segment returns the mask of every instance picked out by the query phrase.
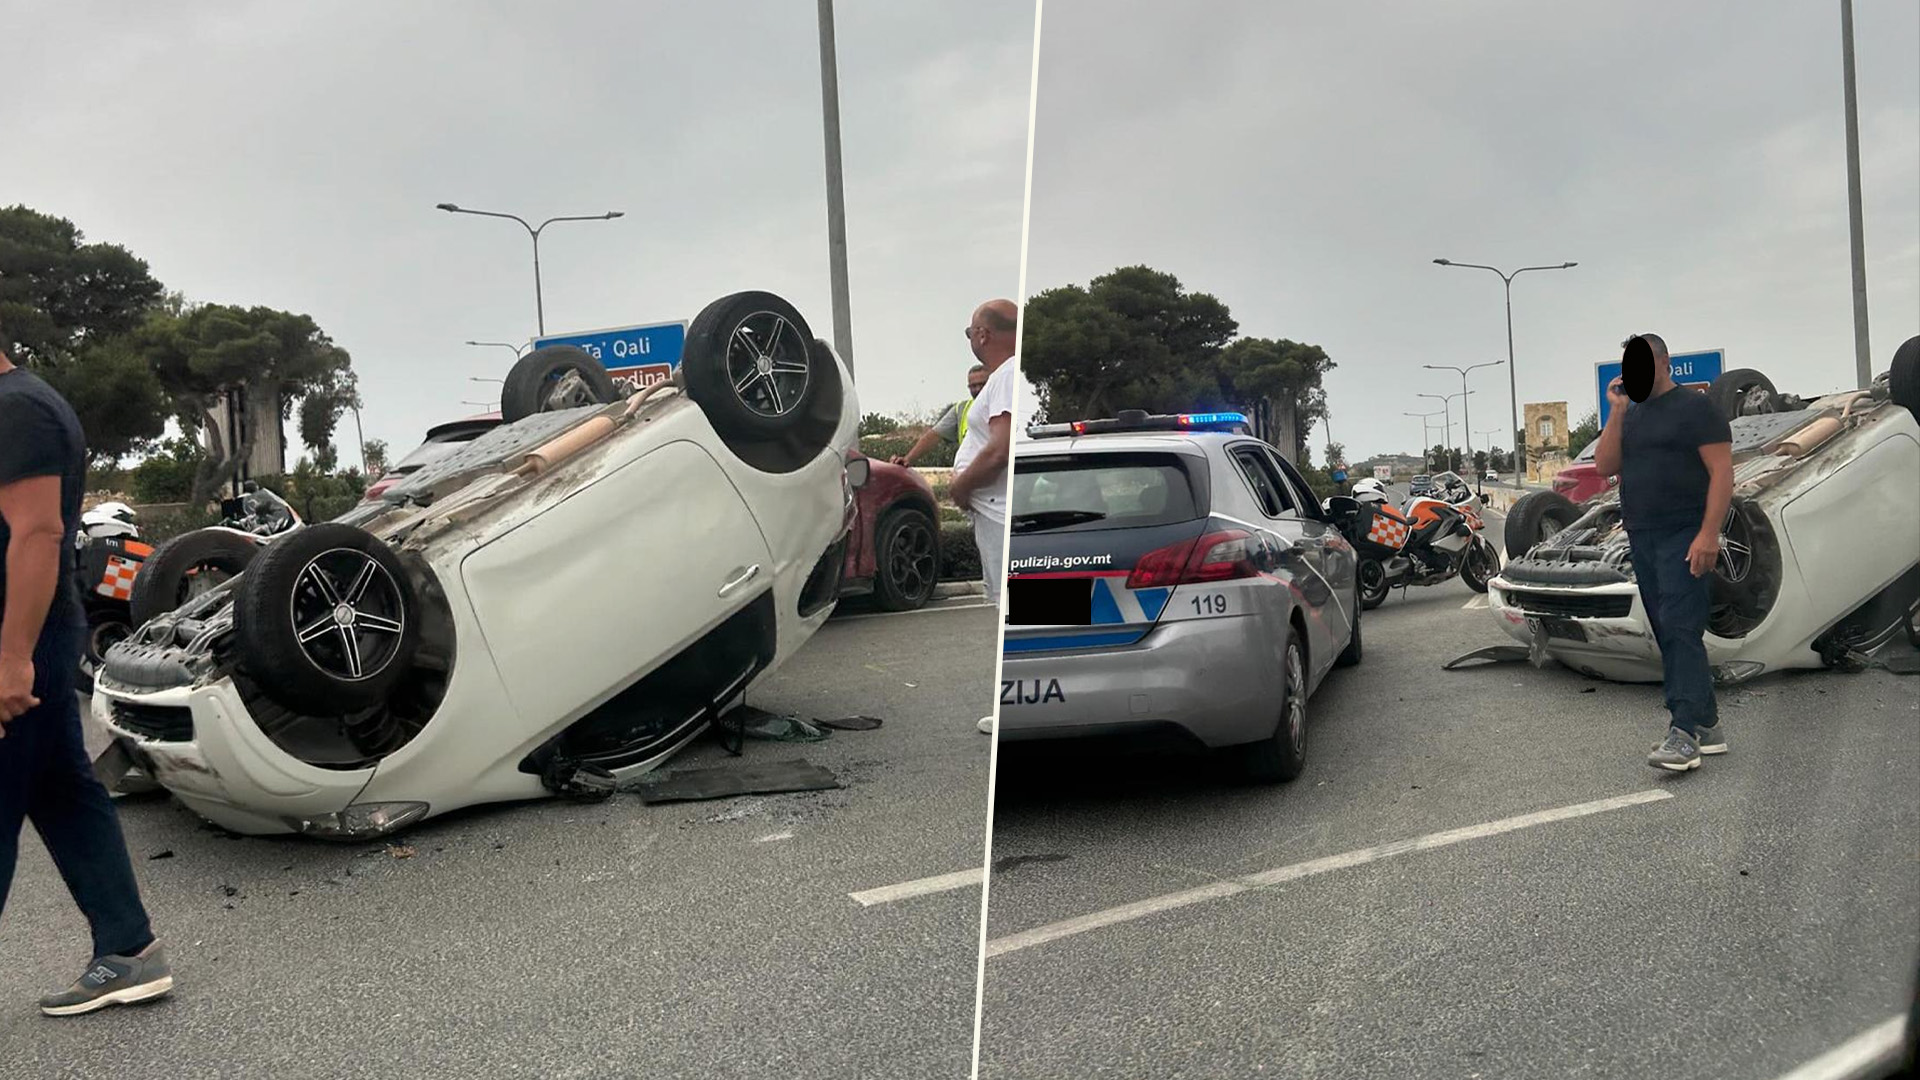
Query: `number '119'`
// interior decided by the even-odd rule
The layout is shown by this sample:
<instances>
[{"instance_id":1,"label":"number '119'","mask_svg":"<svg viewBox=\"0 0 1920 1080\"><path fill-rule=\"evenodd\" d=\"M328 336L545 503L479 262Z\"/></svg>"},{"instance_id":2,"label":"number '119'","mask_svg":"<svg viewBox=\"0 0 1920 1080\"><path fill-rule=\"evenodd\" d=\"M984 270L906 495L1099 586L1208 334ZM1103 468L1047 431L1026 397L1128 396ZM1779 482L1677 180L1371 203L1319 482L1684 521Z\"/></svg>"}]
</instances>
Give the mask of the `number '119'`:
<instances>
[{"instance_id":1,"label":"number '119'","mask_svg":"<svg viewBox=\"0 0 1920 1080\"><path fill-rule=\"evenodd\" d=\"M1191 597L1196 615L1208 615L1225 614L1227 610L1227 600L1223 593Z\"/></svg>"}]
</instances>

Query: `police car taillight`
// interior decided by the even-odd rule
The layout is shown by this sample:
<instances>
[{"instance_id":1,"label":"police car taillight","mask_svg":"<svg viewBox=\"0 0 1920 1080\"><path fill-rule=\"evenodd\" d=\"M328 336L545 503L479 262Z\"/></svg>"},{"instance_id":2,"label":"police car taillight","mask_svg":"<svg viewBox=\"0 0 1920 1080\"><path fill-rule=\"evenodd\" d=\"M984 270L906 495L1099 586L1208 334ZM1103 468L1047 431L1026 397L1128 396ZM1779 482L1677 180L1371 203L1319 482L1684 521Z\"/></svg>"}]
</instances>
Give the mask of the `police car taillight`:
<instances>
[{"instance_id":1,"label":"police car taillight","mask_svg":"<svg viewBox=\"0 0 1920 1080\"><path fill-rule=\"evenodd\" d=\"M1223 581L1256 576L1258 572L1252 562L1252 535L1243 530L1229 529L1205 534L1197 539L1184 541L1150 551L1138 560L1127 581L1128 589L1169 587L1181 584Z\"/></svg>"}]
</instances>

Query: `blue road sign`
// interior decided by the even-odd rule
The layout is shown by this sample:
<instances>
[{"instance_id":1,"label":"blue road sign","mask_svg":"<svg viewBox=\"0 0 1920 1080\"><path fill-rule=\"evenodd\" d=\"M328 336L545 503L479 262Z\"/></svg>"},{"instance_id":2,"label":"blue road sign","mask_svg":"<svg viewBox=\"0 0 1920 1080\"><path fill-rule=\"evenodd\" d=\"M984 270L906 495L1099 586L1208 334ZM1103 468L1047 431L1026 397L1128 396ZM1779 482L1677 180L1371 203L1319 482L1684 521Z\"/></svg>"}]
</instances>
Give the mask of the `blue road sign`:
<instances>
[{"instance_id":1,"label":"blue road sign","mask_svg":"<svg viewBox=\"0 0 1920 1080\"><path fill-rule=\"evenodd\" d=\"M556 334L533 339L534 348L552 345L569 345L581 348L602 362L618 382L632 384L636 389L667 379L679 364L684 346L687 322L681 321Z\"/></svg>"},{"instance_id":2,"label":"blue road sign","mask_svg":"<svg viewBox=\"0 0 1920 1080\"><path fill-rule=\"evenodd\" d=\"M1672 372L1675 382L1684 386L1703 386L1711 383L1724 372L1725 364L1724 350L1712 349L1671 355ZM1597 405L1600 425L1604 428L1610 413L1610 407L1607 401L1606 389L1610 382L1622 374L1622 363L1616 361L1596 363Z\"/></svg>"}]
</instances>

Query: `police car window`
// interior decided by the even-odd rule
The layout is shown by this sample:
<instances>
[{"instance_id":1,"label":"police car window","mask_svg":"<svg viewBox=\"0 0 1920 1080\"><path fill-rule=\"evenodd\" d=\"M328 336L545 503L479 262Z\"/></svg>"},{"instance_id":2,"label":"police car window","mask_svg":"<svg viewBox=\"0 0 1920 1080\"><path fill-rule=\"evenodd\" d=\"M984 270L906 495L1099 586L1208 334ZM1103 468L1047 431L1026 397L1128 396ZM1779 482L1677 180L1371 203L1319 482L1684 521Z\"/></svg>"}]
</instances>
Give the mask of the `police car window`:
<instances>
[{"instance_id":1,"label":"police car window","mask_svg":"<svg viewBox=\"0 0 1920 1080\"><path fill-rule=\"evenodd\" d=\"M1015 533L1154 526L1193 520L1203 515L1204 489L1198 490L1180 456L1172 454L1103 453L1086 455L1018 459L1012 487L1012 515Z\"/></svg>"},{"instance_id":2,"label":"police car window","mask_svg":"<svg viewBox=\"0 0 1920 1080\"><path fill-rule=\"evenodd\" d=\"M1321 517L1318 501L1313 496L1312 488L1292 464L1276 452L1269 448L1266 454L1285 479L1294 501L1304 516L1316 518Z\"/></svg>"},{"instance_id":3,"label":"police car window","mask_svg":"<svg viewBox=\"0 0 1920 1080\"><path fill-rule=\"evenodd\" d=\"M1242 446L1234 449L1233 455L1264 513L1270 517L1280 517L1295 511L1294 499L1287 494L1284 483L1259 446Z\"/></svg>"}]
</instances>

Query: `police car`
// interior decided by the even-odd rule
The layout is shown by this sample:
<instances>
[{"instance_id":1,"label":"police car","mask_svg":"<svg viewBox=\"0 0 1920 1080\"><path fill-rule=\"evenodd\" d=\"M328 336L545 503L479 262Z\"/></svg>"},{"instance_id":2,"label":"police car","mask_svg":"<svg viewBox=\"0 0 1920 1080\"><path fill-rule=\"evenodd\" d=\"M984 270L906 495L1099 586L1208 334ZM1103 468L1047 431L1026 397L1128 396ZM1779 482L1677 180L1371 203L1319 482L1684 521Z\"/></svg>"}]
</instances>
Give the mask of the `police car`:
<instances>
[{"instance_id":1,"label":"police car","mask_svg":"<svg viewBox=\"0 0 1920 1080\"><path fill-rule=\"evenodd\" d=\"M1290 781L1305 765L1307 700L1333 667L1357 664L1362 655L1356 555L1291 464L1254 436L1240 413L1156 415L1126 410L1113 418L1034 426L1015 446L1000 738L1004 741L1165 732L1192 746L1229 751L1253 780Z\"/></svg>"}]
</instances>

